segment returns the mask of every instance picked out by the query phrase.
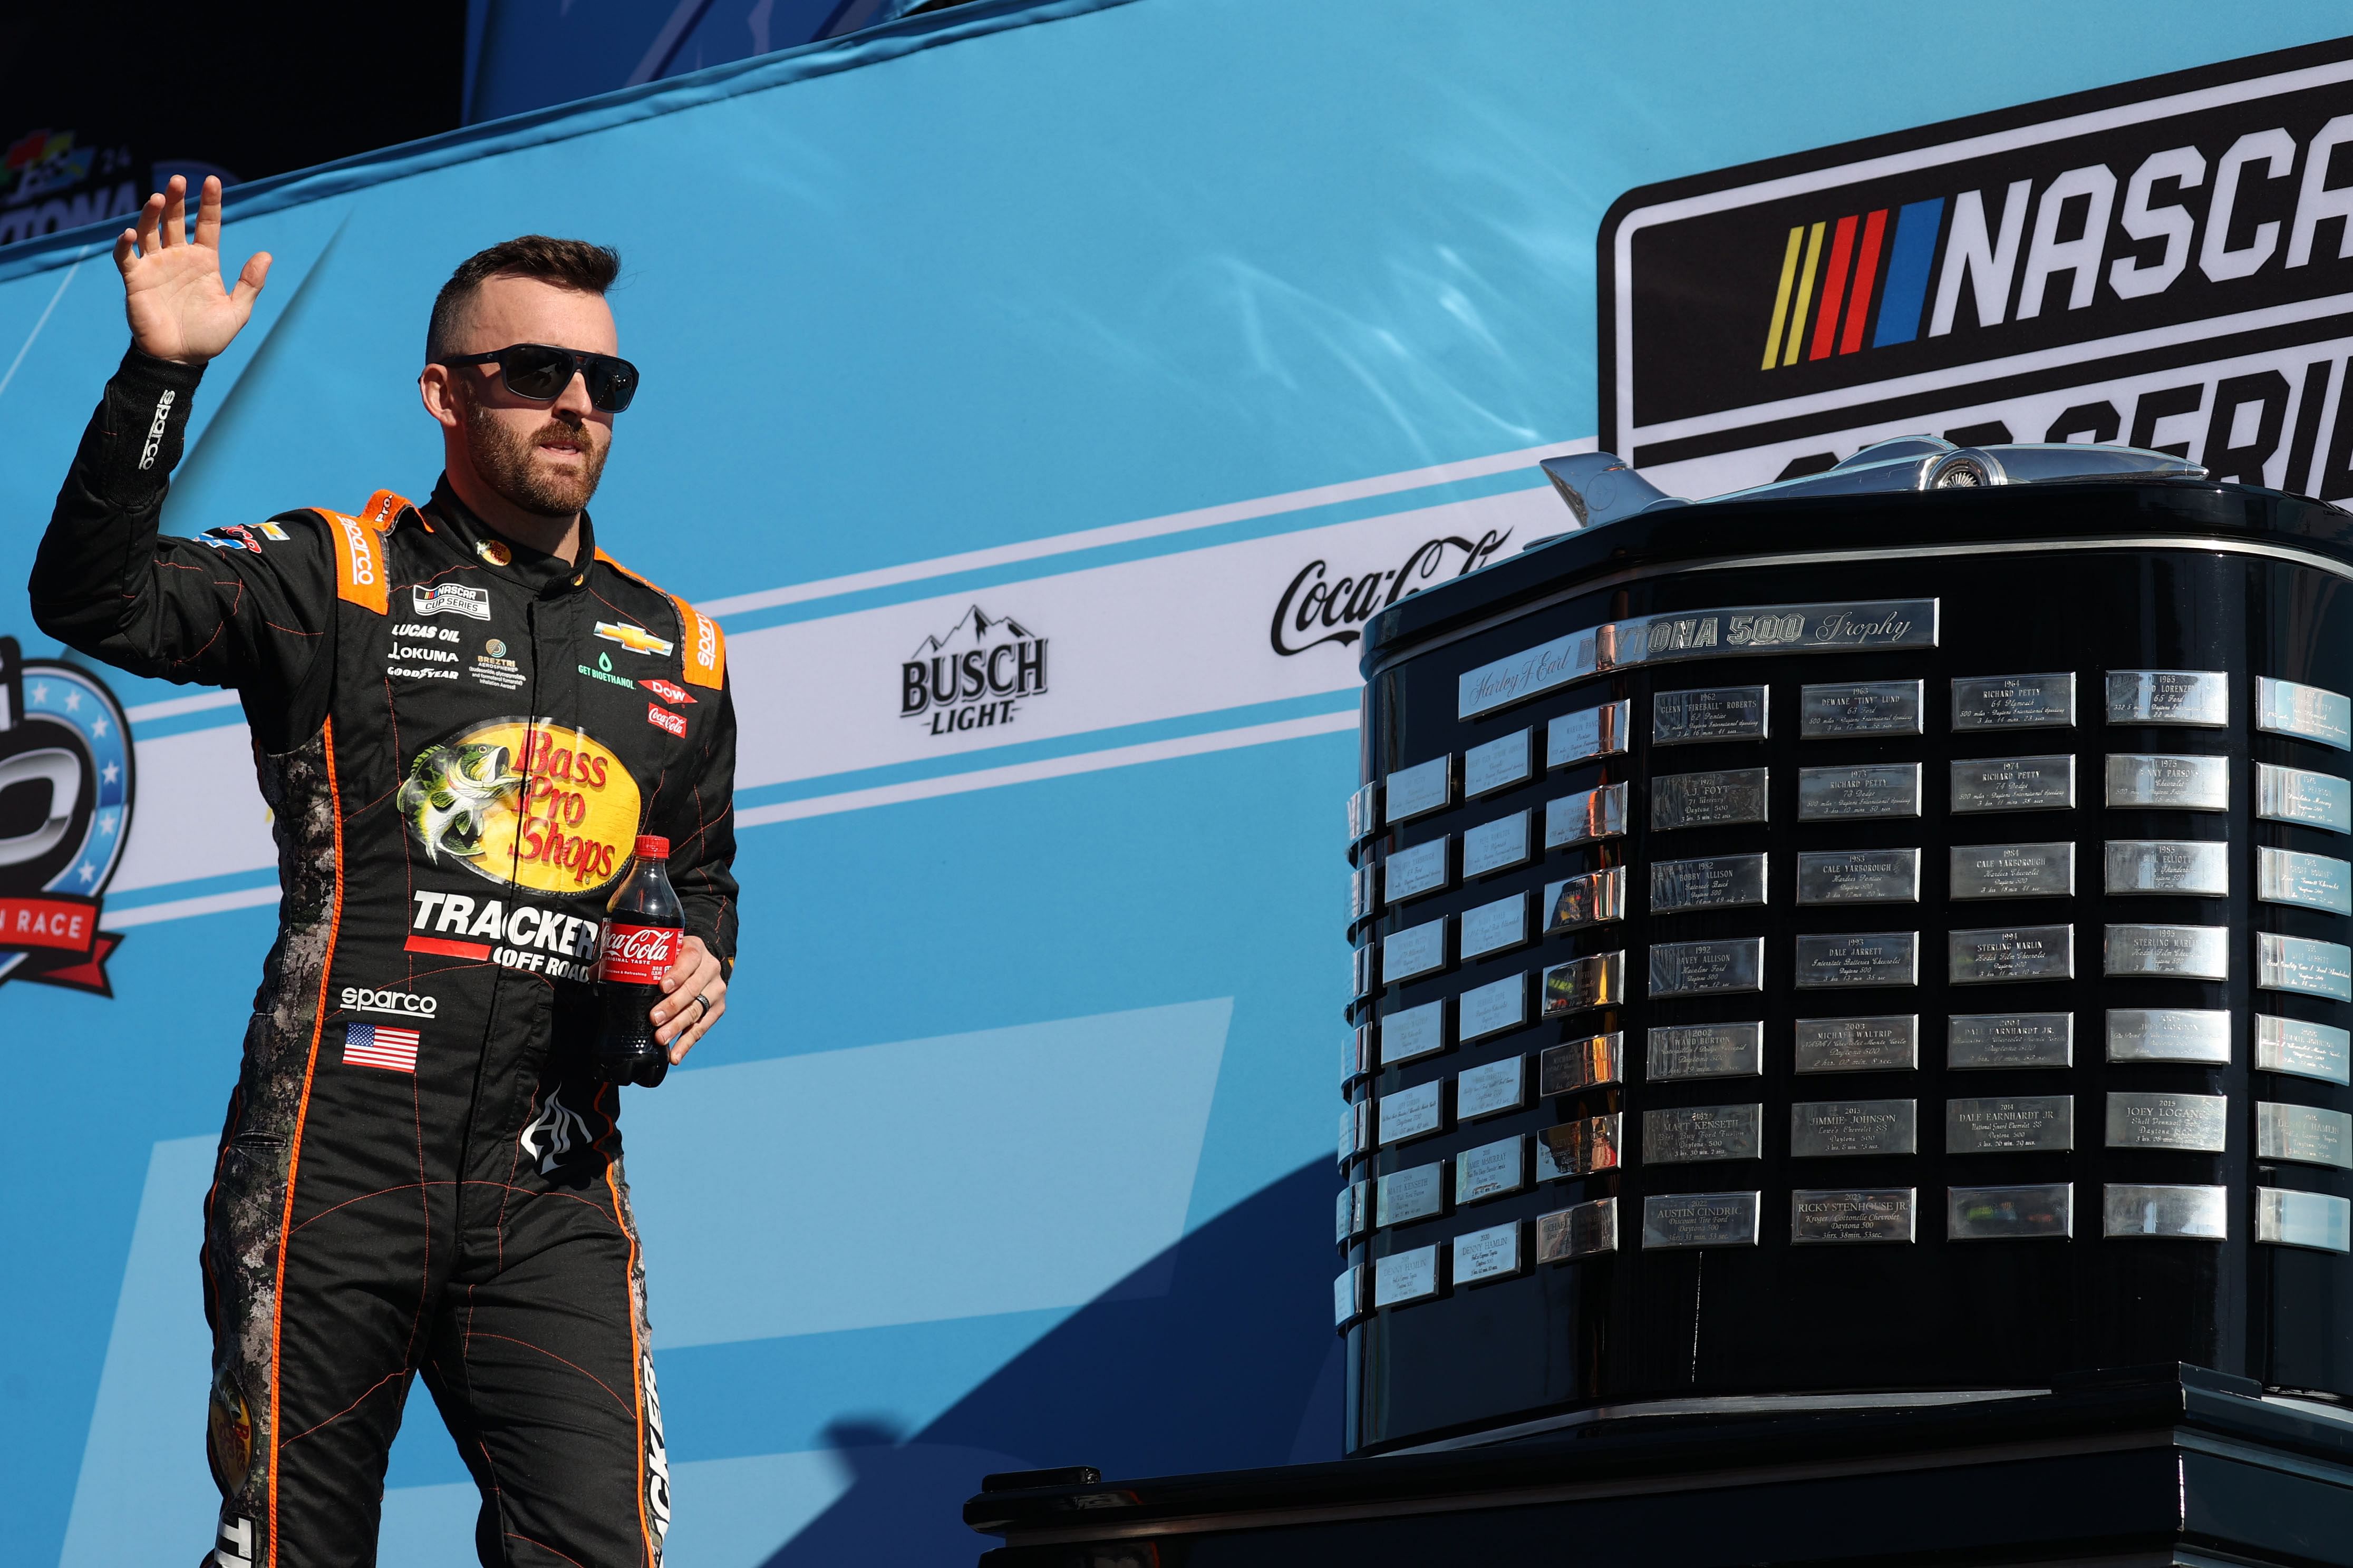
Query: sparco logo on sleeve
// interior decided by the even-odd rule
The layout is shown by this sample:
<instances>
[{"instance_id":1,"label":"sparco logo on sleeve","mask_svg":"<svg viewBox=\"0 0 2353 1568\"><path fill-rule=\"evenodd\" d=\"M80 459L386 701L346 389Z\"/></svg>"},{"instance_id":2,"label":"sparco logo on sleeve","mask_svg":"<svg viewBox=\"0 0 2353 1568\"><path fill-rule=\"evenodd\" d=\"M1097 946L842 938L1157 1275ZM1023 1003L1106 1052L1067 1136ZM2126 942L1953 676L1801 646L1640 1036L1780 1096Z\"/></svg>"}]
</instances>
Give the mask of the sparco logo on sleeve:
<instances>
[{"instance_id":1,"label":"sparco logo on sleeve","mask_svg":"<svg viewBox=\"0 0 2353 1568\"><path fill-rule=\"evenodd\" d=\"M161 395L155 407L138 465L140 470L144 471L152 468L159 455L161 444L167 426L169 413L175 402L175 392L168 390Z\"/></svg>"},{"instance_id":2,"label":"sparco logo on sleeve","mask_svg":"<svg viewBox=\"0 0 2353 1568\"><path fill-rule=\"evenodd\" d=\"M2353 343L2353 40L2211 67L1633 190L1613 204L1599 234L1601 440L1672 493L1699 496L1820 469L1872 440L1924 430L1959 442L2118 441L2185 454L2225 479L2337 497L2353 495L2353 400L2343 395Z\"/></svg>"}]
</instances>

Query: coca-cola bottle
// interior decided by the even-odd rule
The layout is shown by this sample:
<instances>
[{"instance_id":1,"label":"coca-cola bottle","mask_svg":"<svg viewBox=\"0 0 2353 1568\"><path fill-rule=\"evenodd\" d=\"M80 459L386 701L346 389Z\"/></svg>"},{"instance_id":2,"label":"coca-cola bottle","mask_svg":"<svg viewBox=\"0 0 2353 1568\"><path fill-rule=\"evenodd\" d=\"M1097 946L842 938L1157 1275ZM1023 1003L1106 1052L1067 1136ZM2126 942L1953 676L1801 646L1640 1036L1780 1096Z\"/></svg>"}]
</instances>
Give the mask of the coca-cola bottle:
<instances>
[{"instance_id":1,"label":"coca-cola bottle","mask_svg":"<svg viewBox=\"0 0 2353 1568\"><path fill-rule=\"evenodd\" d=\"M601 935L597 984L602 1016L593 1059L594 1074L606 1081L654 1087L662 1081L670 1063L649 1015L664 995L659 981L681 956L682 909L667 875L668 839L654 835L636 838L633 863L609 900Z\"/></svg>"}]
</instances>

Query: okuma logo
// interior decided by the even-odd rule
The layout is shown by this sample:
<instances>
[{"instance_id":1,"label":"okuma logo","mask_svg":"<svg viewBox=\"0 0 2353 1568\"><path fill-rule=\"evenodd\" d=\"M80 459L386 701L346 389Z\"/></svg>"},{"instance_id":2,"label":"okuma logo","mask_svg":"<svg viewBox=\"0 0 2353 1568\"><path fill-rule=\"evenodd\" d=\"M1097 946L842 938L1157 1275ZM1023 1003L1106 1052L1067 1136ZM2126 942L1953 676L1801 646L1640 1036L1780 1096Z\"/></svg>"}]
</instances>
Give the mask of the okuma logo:
<instances>
[{"instance_id":1,"label":"okuma logo","mask_svg":"<svg viewBox=\"0 0 2353 1568\"><path fill-rule=\"evenodd\" d=\"M1699 496L1821 468L1876 438L1927 431L1958 443L2116 441L2186 455L2222 479L2335 497L2353 495L2353 402L2343 386L2353 342L2342 303L2353 282L2353 43L2337 41L2100 89L1633 190L1614 204L1599 235L1601 443L1674 493Z\"/></svg>"},{"instance_id":2,"label":"okuma logo","mask_svg":"<svg viewBox=\"0 0 2353 1568\"><path fill-rule=\"evenodd\" d=\"M0 983L18 979L111 995L104 965L123 937L99 930L102 897L128 837L133 794L133 755L123 711L102 682L75 665L20 658L16 640L0 637Z\"/></svg>"},{"instance_id":3,"label":"okuma logo","mask_svg":"<svg viewBox=\"0 0 2353 1568\"><path fill-rule=\"evenodd\" d=\"M1010 617L992 617L975 603L949 632L926 637L901 668L902 719L925 719L930 734L942 735L1011 724L1024 700L1044 694L1048 679L1048 640Z\"/></svg>"}]
</instances>

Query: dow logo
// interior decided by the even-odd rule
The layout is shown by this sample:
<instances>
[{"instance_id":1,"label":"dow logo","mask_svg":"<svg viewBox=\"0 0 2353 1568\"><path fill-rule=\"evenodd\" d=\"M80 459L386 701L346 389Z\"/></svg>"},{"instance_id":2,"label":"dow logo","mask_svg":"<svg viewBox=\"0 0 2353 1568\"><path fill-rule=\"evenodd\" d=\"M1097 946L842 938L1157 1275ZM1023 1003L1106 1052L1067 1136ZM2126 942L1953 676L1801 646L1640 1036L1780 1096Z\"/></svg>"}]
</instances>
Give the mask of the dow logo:
<instances>
[{"instance_id":1,"label":"dow logo","mask_svg":"<svg viewBox=\"0 0 2353 1568\"><path fill-rule=\"evenodd\" d=\"M15 638L0 637L0 981L26 980L111 996L105 962L124 939L100 930L102 896L127 841L133 795L133 754L122 710L102 682L76 666L44 660L22 661Z\"/></svg>"},{"instance_id":2,"label":"dow logo","mask_svg":"<svg viewBox=\"0 0 2353 1568\"><path fill-rule=\"evenodd\" d=\"M2223 478L2337 497L2353 495L2353 399L2344 395L2353 321L2353 41L2340 41L2125 85L1638 189L1613 204L1600 237L1601 441L1672 492L1698 496L1821 468L1876 438L1923 431L1959 442L2117 441L2184 454Z\"/></svg>"},{"instance_id":3,"label":"dow logo","mask_svg":"<svg viewBox=\"0 0 2353 1568\"><path fill-rule=\"evenodd\" d=\"M991 617L976 603L949 632L927 637L901 667L902 719L924 720L932 735L944 735L1012 724L1023 700L1047 691L1047 640L1010 617Z\"/></svg>"}]
</instances>

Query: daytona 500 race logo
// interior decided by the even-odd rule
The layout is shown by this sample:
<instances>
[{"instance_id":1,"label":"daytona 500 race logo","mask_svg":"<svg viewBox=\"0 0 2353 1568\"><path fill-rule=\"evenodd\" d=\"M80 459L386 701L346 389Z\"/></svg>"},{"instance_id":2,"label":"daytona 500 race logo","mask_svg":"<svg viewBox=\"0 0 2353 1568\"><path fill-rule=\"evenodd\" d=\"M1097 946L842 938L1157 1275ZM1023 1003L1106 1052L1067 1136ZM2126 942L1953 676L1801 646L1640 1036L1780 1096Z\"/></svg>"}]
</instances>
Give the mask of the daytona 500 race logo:
<instances>
[{"instance_id":1,"label":"daytona 500 race logo","mask_svg":"<svg viewBox=\"0 0 2353 1568\"><path fill-rule=\"evenodd\" d=\"M47 660L23 661L16 640L0 637L0 981L26 980L111 996L104 963L124 939L99 930L102 897L128 837L133 793L133 755L123 711L105 685L79 667Z\"/></svg>"}]
</instances>

